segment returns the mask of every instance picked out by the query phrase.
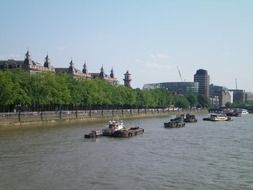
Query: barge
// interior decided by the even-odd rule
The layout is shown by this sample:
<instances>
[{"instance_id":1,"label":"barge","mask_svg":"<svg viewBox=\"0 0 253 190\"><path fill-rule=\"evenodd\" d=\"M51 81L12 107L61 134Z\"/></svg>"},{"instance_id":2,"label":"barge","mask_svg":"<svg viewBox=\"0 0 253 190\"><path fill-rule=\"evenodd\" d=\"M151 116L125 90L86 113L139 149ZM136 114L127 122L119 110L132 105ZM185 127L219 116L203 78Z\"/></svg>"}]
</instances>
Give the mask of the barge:
<instances>
[{"instance_id":1,"label":"barge","mask_svg":"<svg viewBox=\"0 0 253 190\"><path fill-rule=\"evenodd\" d=\"M143 134L144 133L144 129L139 127L132 127L130 128L125 128L121 130L118 130L110 134L104 134L104 136L117 137L126 138L139 135L139 134Z\"/></svg>"},{"instance_id":2,"label":"barge","mask_svg":"<svg viewBox=\"0 0 253 190\"><path fill-rule=\"evenodd\" d=\"M190 123L194 123L198 121L197 120L195 116L196 115L186 114L186 118L184 118L184 122Z\"/></svg>"},{"instance_id":3,"label":"barge","mask_svg":"<svg viewBox=\"0 0 253 190\"><path fill-rule=\"evenodd\" d=\"M95 138L99 137L103 135L101 131L99 130L92 130L89 134L85 134L84 137L85 138Z\"/></svg>"},{"instance_id":4,"label":"barge","mask_svg":"<svg viewBox=\"0 0 253 190\"><path fill-rule=\"evenodd\" d=\"M177 128L184 127L185 125L184 119L184 115L181 115L175 118L170 120L170 122L164 123L164 127L167 128Z\"/></svg>"},{"instance_id":5,"label":"barge","mask_svg":"<svg viewBox=\"0 0 253 190\"><path fill-rule=\"evenodd\" d=\"M109 126L101 131L96 131L94 130L90 132L92 133L86 134L85 133L84 138L96 138L100 136L117 137L125 138L134 136L145 133L144 132L144 129L137 126L138 127L134 127L128 128L124 127L124 125L122 121L119 122L115 121L109 121Z\"/></svg>"}]
</instances>

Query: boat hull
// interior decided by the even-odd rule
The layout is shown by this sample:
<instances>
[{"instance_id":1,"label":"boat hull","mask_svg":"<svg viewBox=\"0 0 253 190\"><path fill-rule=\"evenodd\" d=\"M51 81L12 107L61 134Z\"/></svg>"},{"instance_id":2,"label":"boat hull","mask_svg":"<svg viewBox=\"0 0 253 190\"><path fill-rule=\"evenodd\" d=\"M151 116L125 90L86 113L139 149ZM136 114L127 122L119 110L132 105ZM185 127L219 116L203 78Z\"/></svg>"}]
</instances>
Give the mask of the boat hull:
<instances>
[{"instance_id":1,"label":"boat hull","mask_svg":"<svg viewBox=\"0 0 253 190\"><path fill-rule=\"evenodd\" d=\"M144 133L144 129L139 127L131 127L133 128L128 128L120 130L118 130L112 133L104 133L103 135L105 136L114 137L127 138L139 135Z\"/></svg>"},{"instance_id":2,"label":"boat hull","mask_svg":"<svg viewBox=\"0 0 253 190\"><path fill-rule=\"evenodd\" d=\"M164 127L167 128L180 128L185 126L185 123L183 122L166 122L168 123L164 123Z\"/></svg>"},{"instance_id":3,"label":"boat hull","mask_svg":"<svg viewBox=\"0 0 253 190\"><path fill-rule=\"evenodd\" d=\"M196 115L186 114L186 118L184 118L184 122L189 123L196 123L197 121L196 117L194 116Z\"/></svg>"},{"instance_id":4,"label":"boat hull","mask_svg":"<svg viewBox=\"0 0 253 190\"><path fill-rule=\"evenodd\" d=\"M86 134L85 133L84 138L95 138L99 137L103 135L101 131L92 131L88 134Z\"/></svg>"}]
</instances>

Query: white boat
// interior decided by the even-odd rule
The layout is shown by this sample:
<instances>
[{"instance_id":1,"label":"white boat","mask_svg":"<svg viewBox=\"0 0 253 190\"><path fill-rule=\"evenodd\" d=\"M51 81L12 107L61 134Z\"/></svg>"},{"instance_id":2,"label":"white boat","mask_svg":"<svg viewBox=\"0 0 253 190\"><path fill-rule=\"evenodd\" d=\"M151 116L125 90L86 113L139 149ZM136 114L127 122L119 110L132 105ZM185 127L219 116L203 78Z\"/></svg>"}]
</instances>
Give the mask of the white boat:
<instances>
[{"instance_id":1,"label":"white boat","mask_svg":"<svg viewBox=\"0 0 253 190\"><path fill-rule=\"evenodd\" d=\"M109 134L111 134L115 132L116 131L124 129L124 125L122 121L118 121L112 120L113 121L109 121L109 123L108 128L103 129L103 133L104 135Z\"/></svg>"},{"instance_id":2,"label":"white boat","mask_svg":"<svg viewBox=\"0 0 253 190\"><path fill-rule=\"evenodd\" d=\"M109 121L109 128L114 130L115 131L120 130L124 128L124 125L122 121L118 121L112 120L114 121Z\"/></svg>"},{"instance_id":3,"label":"white boat","mask_svg":"<svg viewBox=\"0 0 253 190\"><path fill-rule=\"evenodd\" d=\"M242 109L241 112L242 116L243 115L249 114L249 113L246 109Z\"/></svg>"},{"instance_id":4,"label":"white boat","mask_svg":"<svg viewBox=\"0 0 253 190\"><path fill-rule=\"evenodd\" d=\"M227 115L221 114L211 114L210 117L210 121L228 121L230 117L225 116Z\"/></svg>"}]
</instances>

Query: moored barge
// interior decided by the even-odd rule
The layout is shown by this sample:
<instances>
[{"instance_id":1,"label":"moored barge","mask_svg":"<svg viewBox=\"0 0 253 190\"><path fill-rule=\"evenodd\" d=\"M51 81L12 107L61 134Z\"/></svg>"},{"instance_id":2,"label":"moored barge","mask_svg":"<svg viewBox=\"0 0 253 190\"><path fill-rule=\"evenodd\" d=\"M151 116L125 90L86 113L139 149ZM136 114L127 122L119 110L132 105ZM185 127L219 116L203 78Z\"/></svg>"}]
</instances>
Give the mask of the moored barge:
<instances>
[{"instance_id":1,"label":"moored barge","mask_svg":"<svg viewBox=\"0 0 253 190\"><path fill-rule=\"evenodd\" d=\"M129 128L125 128L121 130L118 130L113 133L109 134L107 134L104 136L117 137L126 138L139 135L139 134L143 134L144 133L144 129L139 127L133 127Z\"/></svg>"},{"instance_id":2,"label":"moored barge","mask_svg":"<svg viewBox=\"0 0 253 190\"><path fill-rule=\"evenodd\" d=\"M103 135L101 131L99 130L92 130L89 134L85 134L84 137L85 138L95 138L99 137Z\"/></svg>"},{"instance_id":3,"label":"moored barge","mask_svg":"<svg viewBox=\"0 0 253 190\"><path fill-rule=\"evenodd\" d=\"M101 131L91 131L91 133L87 134L84 135L84 138L96 138L100 136L117 137L125 138L134 136L145 133L144 132L144 129L137 126L138 127L134 127L128 128L124 127L123 123L121 120L120 122L114 121L109 121L109 126Z\"/></svg>"},{"instance_id":4,"label":"moored barge","mask_svg":"<svg viewBox=\"0 0 253 190\"><path fill-rule=\"evenodd\" d=\"M164 127L167 128L177 128L184 127L185 125L184 119L184 115L181 115L175 118L170 120L170 122L164 123Z\"/></svg>"}]
</instances>

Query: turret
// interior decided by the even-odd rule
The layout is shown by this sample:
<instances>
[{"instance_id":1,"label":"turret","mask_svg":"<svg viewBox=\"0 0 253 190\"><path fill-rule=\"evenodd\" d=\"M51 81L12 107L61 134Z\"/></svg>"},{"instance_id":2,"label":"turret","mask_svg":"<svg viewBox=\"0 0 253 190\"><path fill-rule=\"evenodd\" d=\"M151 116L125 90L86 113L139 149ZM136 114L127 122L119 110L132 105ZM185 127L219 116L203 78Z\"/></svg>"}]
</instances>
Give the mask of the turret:
<instances>
[{"instance_id":1,"label":"turret","mask_svg":"<svg viewBox=\"0 0 253 190\"><path fill-rule=\"evenodd\" d=\"M25 55L24 66L25 69L30 69L30 68L32 64L31 56L30 55L29 50L28 50Z\"/></svg>"},{"instance_id":2,"label":"turret","mask_svg":"<svg viewBox=\"0 0 253 190\"><path fill-rule=\"evenodd\" d=\"M85 74L87 74L88 73L87 69L86 60L84 63L82 72Z\"/></svg>"},{"instance_id":3,"label":"turret","mask_svg":"<svg viewBox=\"0 0 253 190\"><path fill-rule=\"evenodd\" d=\"M113 67L111 70L110 77L113 78L114 78L114 74Z\"/></svg>"},{"instance_id":4,"label":"turret","mask_svg":"<svg viewBox=\"0 0 253 190\"><path fill-rule=\"evenodd\" d=\"M124 86L132 88L131 87L131 83L130 85L131 80L132 80L130 76L131 75L128 70L124 75L125 76L123 80L124 80Z\"/></svg>"},{"instance_id":5,"label":"turret","mask_svg":"<svg viewBox=\"0 0 253 190\"><path fill-rule=\"evenodd\" d=\"M68 73L74 74L74 65L72 59L71 60L70 65L68 71Z\"/></svg>"},{"instance_id":6,"label":"turret","mask_svg":"<svg viewBox=\"0 0 253 190\"><path fill-rule=\"evenodd\" d=\"M102 66L100 70L99 77L102 79L106 78L105 77L105 75L103 65Z\"/></svg>"},{"instance_id":7,"label":"turret","mask_svg":"<svg viewBox=\"0 0 253 190\"><path fill-rule=\"evenodd\" d=\"M51 66L48 54L47 55L45 58L44 67L50 68L49 67Z\"/></svg>"}]
</instances>

